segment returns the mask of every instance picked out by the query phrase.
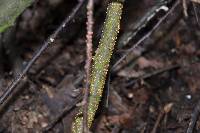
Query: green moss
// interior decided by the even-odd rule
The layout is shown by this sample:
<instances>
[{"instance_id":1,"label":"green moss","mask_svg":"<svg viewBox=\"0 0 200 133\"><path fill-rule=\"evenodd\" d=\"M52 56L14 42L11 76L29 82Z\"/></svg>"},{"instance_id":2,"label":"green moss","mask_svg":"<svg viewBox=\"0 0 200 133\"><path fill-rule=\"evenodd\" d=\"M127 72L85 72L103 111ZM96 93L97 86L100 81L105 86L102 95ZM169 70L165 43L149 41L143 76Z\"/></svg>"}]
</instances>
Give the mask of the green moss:
<instances>
[{"instance_id":1,"label":"green moss","mask_svg":"<svg viewBox=\"0 0 200 133\"><path fill-rule=\"evenodd\" d=\"M16 18L23 12L25 8L29 6L32 2L34 0L1 0L0 7L0 32L2 32L14 24Z\"/></svg>"},{"instance_id":2,"label":"green moss","mask_svg":"<svg viewBox=\"0 0 200 133\"><path fill-rule=\"evenodd\" d=\"M108 7L106 21L105 21L102 35L101 39L99 43L99 46L94 57L93 58L93 62L91 78L90 89L90 93L88 107L88 127L90 127L92 123L97 109L102 96L104 86L111 56L115 45L115 41L116 41L120 26L120 22L122 11L122 7L123 7L122 3L116 2L112 2ZM75 117L75 120L72 126L72 132L75 133L82 133L82 114L81 116L79 112L79 115Z\"/></svg>"},{"instance_id":3,"label":"green moss","mask_svg":"<svg viewBox=\"0 0 200 133\"><path fill-rule=\"evenodd\" d=\"M7 29L10 25L9 24L5 24L1 26L0 27L0 32L1 32Z\"/></svg>"}]
</instances>

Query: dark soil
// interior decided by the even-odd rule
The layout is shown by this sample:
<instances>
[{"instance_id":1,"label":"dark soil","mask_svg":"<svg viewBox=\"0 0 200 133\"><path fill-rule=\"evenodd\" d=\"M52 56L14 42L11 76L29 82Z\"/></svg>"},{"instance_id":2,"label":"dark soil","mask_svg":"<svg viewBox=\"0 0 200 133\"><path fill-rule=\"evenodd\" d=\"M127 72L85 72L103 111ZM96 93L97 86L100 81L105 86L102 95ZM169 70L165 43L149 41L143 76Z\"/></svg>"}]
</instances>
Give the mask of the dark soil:
<instances>
[{"instance_id":1,"label":"dark soil","mask_svg":"<svg viewBox=\"0 0 200 133\"><path fill-rule=\"evenodd\" d=\"M140 45L121 63L111 70L111 68L130 47L139 39L143 36L144 31L131 40L127 45L123 46L117 43L110 67L109 73L110 81L106 83L103 97L92 128L92 132L99 133L178 133L186 132L194 109L198 102L200 94L200 33L199 26L196 19L192 4L188 3L188 15L187 19L183 14L182 3L172 12L153 34ZM63 109L75 104L76 100L84 85L84 68L86 57L86 47L85 43L86 25L86 10L84 5L76 16L59 35L55 41L40 57L27 74L27 78L20 83L15 89L15 93L11 95L9 101L0 107L0 132L5 133L9 132L18 133L32 133L42 132L44 128L54 121L56 117L60 115ZM0 56L1 60L0 73L0 94L3 94L6 88L23 69L32 56L47 38L59 25L78 2L74 0L38 0L17 19L16 25L4 33L2 38L8 38L9 41L5 43ZM118 42L123 38L122 36L130 30L149 10L156 5L156 0L128 0L125 2L119 38ZM106 8L109 0L95 0L95 5L94 52L97 47L105 17ZM49 132L58 133L66 133L70 132L71 122L76 111L74 108L71 112L66 113L58 123ZM200 130L200 119L197 120L194 131ZM195 4L198 14L200 10L199 5ZM151 26L145 30L151 30Z\"/></svg>"}]
</instances>

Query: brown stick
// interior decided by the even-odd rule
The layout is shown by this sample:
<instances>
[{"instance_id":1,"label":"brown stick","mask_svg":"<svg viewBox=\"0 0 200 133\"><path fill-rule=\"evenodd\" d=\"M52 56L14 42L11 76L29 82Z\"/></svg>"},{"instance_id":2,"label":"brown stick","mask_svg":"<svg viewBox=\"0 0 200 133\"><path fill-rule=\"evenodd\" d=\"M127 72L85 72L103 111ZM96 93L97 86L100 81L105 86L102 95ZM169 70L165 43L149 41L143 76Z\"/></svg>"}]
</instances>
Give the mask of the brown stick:
<instances>
[{"instance_id":1,"label":"brown stick","mask_svg":"<svg viewBox=\"0 0 200 133\"><path fill-rule=\"evenodd\" d=\"M196 3L192 3L193 8L196 20L199 27L200 27L199 18L198 17L197 8L195 4Z\"/></svg>"},{"instance_id":2,"label":"brown stick","mask_svg":"<svg viewBox=\"0 0 200 133\"><path fill-rule=\"evenodd\" d=\"M161 110L158 116L154 126L151 132L152 133L156 133L158 127L162 118L164 115L165 114L163 110Z\"/></svg>"},{"instance_id":3,"label":"brown stick","mask_svg":"<svg viewBox=\"0 0 200 133\"><path fill-rule=\"evenodd\" d=\"M184 15L187 19L188 16L188 12L187 11L188 7L187 9L187 4L186 0L182 0L183 10Z\"/></svg>"},{"instance_id":4,"label":"brown stick","mask_svg":"<svg viewBox=\"0 0 200 133\"><path fill-rule=\"evenodd\" d=\"M92 49L93 43L92 45L93 31L93 14L94 2L93 0L89 0L87 6L87 33L86 37L87 41L86 39L87 51L86 49L87 58L85 67L86 75L86 79L85 90L83 100L83 104L84 102L83 107L83 132L87 133L88 131L87 121L88 117L88 112L87 114L88 106L88 102L89 90L90 74L91 70L92 54Z\"/></svg>"},{"instance_id":5,"label":"brown stick","mask_svg":"<svg viewBox=\"0 0 200 133\"><path fill-rule=\"evenodd\" d=\"M127 86L125 87L130 86L137 82L141 80L147 79L152 77L163 73L166 72L176 69L179 69L181 66L177 64L178 65L174 65L168 66L164 68L162 68L158 70L156 70L151 73L149 73L142 75L138 77L134 80L126 85Z\"/></svg>"},{"instance_id":6,"label":"brown stick","mask_svg":"<svg viewBox=\"0 0 200 133\"><path fill-rule=\"evenodd\" d=\"M199 100L196 106L195 104L195 107L191 115L191 119L186 133L193 133L193 131L195 127L197 121L200 113L200 102Z\"/></svg>"}]
</instances>

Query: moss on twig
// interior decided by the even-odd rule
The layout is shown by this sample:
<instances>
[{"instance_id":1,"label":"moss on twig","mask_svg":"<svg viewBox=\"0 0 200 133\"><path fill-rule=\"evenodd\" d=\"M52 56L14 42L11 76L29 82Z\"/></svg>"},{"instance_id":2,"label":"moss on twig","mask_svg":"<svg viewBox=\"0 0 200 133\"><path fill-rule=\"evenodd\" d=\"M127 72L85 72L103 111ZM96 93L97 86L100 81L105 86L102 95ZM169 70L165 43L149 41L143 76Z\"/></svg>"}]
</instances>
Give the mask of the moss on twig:
<instances>
[{"instance_id":1,"label":"moss on twig","mask_svg":"<svg viewBox=\"0 0 200 133\"><path fill-rule=\"evenodd\" d=\"M88 107L88 127L90 127L91 126L97 109L102 96L104 86L111 56L112 55L115 44L119 30L120 26L120 22L122 11L123 4L120 2L112 2L108 7L106 21L105 21L102 35L101 39L99 43L99 46L93 59L93 63L92 70L90 88L90 93ZM72 125L72 132L75 133L82 133L83 123L83 118L82 109L81 107L80 111L75 118L75 119Z\"/></svg>"}]
</instances>

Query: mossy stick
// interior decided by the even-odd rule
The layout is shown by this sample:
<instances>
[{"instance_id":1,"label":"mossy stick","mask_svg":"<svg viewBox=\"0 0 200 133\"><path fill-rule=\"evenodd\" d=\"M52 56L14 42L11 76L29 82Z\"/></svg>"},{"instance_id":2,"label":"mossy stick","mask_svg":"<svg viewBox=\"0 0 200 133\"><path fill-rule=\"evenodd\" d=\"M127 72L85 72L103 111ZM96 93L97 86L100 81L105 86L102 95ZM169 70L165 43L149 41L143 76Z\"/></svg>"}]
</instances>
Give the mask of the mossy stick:
<instances>
[{"instance_id":1,"label":"mossy stick","mask_svg":"<svg viewBox=\"0 0 200 133\"><path fill-rule=\"evenodd\" d=\"M99 43L99 46L93 58L92 72L91 77L90 88L90 92L88 104L88 119L87 124L88 122L88 128L90 128L94 119L95 114L102 96L104 86L111 56L112 55L115 44L119 30L120 26L120 21L122 12L123 4L120 2L113 2L108 6L106 20L104 23L103 31L101 39ZM72 133L82 133L83 131L83 115L82 108L81 108L79 113L77 114L73 123L72 124Z\"/></svg>"}]
</instances>

